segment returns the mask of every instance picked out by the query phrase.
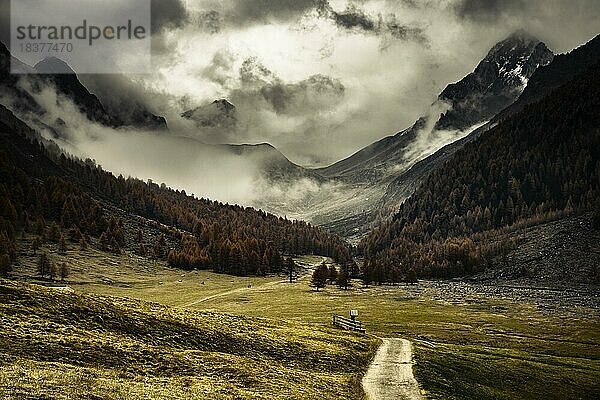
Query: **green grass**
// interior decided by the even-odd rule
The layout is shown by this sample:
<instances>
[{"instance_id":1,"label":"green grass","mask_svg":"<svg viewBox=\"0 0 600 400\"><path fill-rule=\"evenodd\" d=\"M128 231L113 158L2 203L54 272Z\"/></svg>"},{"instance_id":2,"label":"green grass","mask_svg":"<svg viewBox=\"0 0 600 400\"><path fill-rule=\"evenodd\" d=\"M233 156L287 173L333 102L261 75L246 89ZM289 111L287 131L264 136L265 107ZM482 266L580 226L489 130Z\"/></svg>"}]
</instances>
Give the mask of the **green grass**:
<instances>
[{"instance_id":1,"label":"green grass","mask_svg":"<svg viewBox=\"0 0 600 400\"><path fill-rule=\"evenodd\" d=\"M331 329L289 322L171 308L154 303L74 293L0 280L0 398L100 398L104 399L139 398L208 398L215 399L246 398L270 399L309 398L364 398L359 382L377 346L377 340Z\"/></svg>"},{"instance_id":2,"label":"green grass","mask_svg":"<svg viewBox=\"0 0 600 400\"><path fill-rule=\"evenodd\" d=\"M480 346L443 344L432 346L414 345L416 362L415 372L421 384L428 389L430 399L512 399L516 400L529 399L600 399L599 373L600 369L600 361L574 357L559 357L541 354L529 351Z\"/></svg>"},{"instance_id":3,"label":"green grass","mask_svg":"<svg viewBox=\"0 0 600 400\"><path fill-rule=\"evenodd\" d=\"M411 286L361 288L357 281L353 290L344 291L330 286L318 293L309 288L307 277L293 284L283 282L284 277L244 278L219 275L205 271L184 272L170 269L161 263L153 263L127 255L113 256L91 250L82 253L74 249L65 256L51 255L57 260L67 260L72 266L73 273L68 284L78 292L119 296L157 302L190 312L228 314L259 321L263 318L283 324L311 324L327 331L333 313L345 314L351 309L358 309L369 333L381 336L395 336L416 340L414 348L416 378L432 399L549 399L600 398L600 323L597 310L580 309L576 314L559 311L550 313L531 304L487 298L473 295L462 303L444 300L444 296L426 291L420 294ZM30 280L34 273L35 258L22 257L23 261L18 278ZM317 264L322 259L304 257L302 261ZM433 347L421 344L420 339L433 343ZM358 374L353 383L358 385Z\"/></svg>"},{"instance_id":4,"label":"green grass","mask_svg":"<svg viewBox=\"0 0 600 400\"><path fill-rule=\"evenodd\" d=\"M267 286L257 291L227 295L198 305L205 310L218 311L227 310L231 313L325 324L329 323L332 312L345 313L350 309L358 309L369 333L385 336L397 336L415 340L415 375L431 399L549 399L600 398L600 322L593 311L588 318L582 313L575 315L551 315L538 309L534 305L487 299L482 297L461 304L431 299L426 295L414 297L411 286L359 288L347 292L330 287L319 293L308 288L305 281L294 285L282 284ZM436 344L432 347L420 344L420 339Z\"/></svg>"},{"instance_id":5,"label":"green grass","mask_svg":"<svg viewBox=\"0 0 600 400\"><path fill-rule=\"evenodd\" d=\"M223 292L225 290L234 290L273 281L281 281L284 277L247 277L243 278L218 274L207 271L185 271L169 268L165 262L152 260L129 253L119 255L103 252L93 248L81 251L74 245L64 254L57 254L57 245L45 244L43 249L34 254L28 250L19 254L19 265L15 266L12 278L45 284L48 282L38 279L36 269L38 257L42 250L47 252L53 262L65 262L69 265L70 273L66 283L75 290L90 293L106 294L122 297L127 297L169 305L184 305L202 298ZM29 249L24 240L19 248Z\"/></svg>"}]
</instances>

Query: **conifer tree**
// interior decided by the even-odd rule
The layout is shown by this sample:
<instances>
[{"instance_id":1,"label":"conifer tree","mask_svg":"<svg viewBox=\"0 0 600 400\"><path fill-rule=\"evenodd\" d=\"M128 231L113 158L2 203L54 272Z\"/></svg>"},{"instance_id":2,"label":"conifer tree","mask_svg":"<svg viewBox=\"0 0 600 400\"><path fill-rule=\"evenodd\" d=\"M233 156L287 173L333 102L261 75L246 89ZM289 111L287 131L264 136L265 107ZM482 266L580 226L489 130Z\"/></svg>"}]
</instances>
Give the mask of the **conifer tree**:
<instances>
[{"instance_id":1,"label":"conifer tree","mask_svg":"<svg viewBox=\"0 0 600 400\"><path fill-rule=\"evenodd\" d=\"M5 276L10 272L11 268L11 262L10 258L8 254L4 254L0 256L0 275Z\"/></svg>"},{"instance_id":2,"label":"conifer tree","mask_svg":"<svg viewBox=\"0 0 600 400\"><path fill-rule=\"evenodd\" d=\"M350 282L348 271L346 268L342 268L340 272L337 277L337 283L340 288L346 290L348 289Z\"/></svg>"},{"instance_id":3,"label":"conifer tree","mask_svg":"<svg viewBox=\"0 0 600 400\"><path fill-rule=\"evenodd\" d=\"M287 272L289 279L289 283L293 283L296 266L294 261L291 257L287 257L285 261L285 268Z\"/></svg>"},{"instance_id":4,"label":"conifer tree","mask_svg":"<svg viewBox=\"0 0 600 400\"><path fill-rule=\"evenodd\" d=\"M338 272L335 266L333 264L329 266L328 275L329 282L330 284L334 284L336 281L338 277Z\"/></svg>"},{"instance_id":5,"label":"conifer tree","mask_svg":"<svg viewBox=\"0 0 600 400\"><path fill-rule=\"evenodd\" d=\"M317 267L314 271L312 275L311 282L311 286L316 288L318 292L320 288L324 288L329 274L329 270L324 262Z\"/></svg>"},{"instance_id":6,"label":"conifer tree","mask_svg":"<svg viewBox=\"0 0 600 400\"><path fill-rule=\"evenodd\" d=\"M47 254L43 253L39 256L37 270L38 273L42 278L50 273L51 262Z\"/></svg>"},{"instance_id":7,"label":"conifer tree","mask_svg":"<svg viewBox=\"0 0 600 400\"><path fill-rule=\"evenodd\" d=\"M61 280L62 281L64 282L68 276L70 272L70 270L68 266L65 262L62 262L60 266L59 272Z\"/></svg>"}]
</instances>

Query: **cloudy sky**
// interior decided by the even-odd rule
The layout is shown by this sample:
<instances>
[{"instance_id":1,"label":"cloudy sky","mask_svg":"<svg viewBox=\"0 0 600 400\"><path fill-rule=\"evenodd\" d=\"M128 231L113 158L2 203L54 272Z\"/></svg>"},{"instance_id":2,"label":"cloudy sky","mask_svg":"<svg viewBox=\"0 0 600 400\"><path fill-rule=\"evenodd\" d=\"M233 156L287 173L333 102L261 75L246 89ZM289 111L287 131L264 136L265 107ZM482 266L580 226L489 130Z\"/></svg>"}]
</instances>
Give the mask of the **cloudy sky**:
<instances>
[{"instance_id":1,"label":"cloudy sky","mask_svg":"<svg viewBox=\"0 0 600 400\"><path fill-rule=\"evenodd\" d=\"M84 82L106 102L113 100L125 111L129 102L142 103L156 113L167 117L172 134L193 137L210 143L271 143L293 161L303 165L326 165L345 157L376 140L406 128L424 113L445 85L469 73L493 44L520 28L527 30L557 52L567 52L600 32L600 1L596 0L157 0L153 2L153 75L85 77ZM181 113L224 97L237 107L236 123L223 128L203 127L180 117ZM2 0L2 26L6 26L6 0Z\"/></svg>"}]
</instances>

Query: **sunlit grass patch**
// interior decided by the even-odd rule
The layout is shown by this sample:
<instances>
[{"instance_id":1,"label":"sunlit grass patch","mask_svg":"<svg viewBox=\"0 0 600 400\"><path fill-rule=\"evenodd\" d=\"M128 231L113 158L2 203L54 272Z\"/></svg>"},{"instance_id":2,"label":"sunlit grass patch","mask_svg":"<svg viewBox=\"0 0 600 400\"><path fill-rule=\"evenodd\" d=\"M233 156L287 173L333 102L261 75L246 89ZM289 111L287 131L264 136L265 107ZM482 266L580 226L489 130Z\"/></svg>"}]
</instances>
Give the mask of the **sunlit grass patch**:
<instances>
[{"instance_id":1,"label":"sunlit grass patch","mask_svg":"<svg viewBox=\"0 0 600 400\"><path fill-rule=\"evenodd\" d=\"M253 398L276 399L299 398L363 398L359 382L377 346L377 340L327 328L274 320L171 308L141 301L69 293L0 280L0 360L0 397L103 398Z\"/></svg>"}]
</instances>

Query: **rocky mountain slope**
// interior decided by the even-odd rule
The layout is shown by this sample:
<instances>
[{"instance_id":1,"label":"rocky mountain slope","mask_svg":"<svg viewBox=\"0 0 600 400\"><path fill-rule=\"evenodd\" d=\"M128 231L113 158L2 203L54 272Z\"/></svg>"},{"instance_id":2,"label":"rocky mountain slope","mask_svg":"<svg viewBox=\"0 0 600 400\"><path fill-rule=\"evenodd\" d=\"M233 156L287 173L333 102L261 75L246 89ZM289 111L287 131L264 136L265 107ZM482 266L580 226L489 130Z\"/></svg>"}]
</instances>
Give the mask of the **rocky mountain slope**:
<instances>
[{"instance_id":1,"label":"rocky mountain slope","mask_svg":"<svg viewBox=\"0 0 600 400\"><path fill-rule=\"evenodd\" d=\"M449 85L441 94L428 115L420 118L413 126L394 135L386 137L370 145L347 158L328 167L314 170L320 175L326 178L331 185L315 193L303 197L298 201L277 206L272 204L271 211L295 215L310 220L346 237L359 237L365 234L373 223L390 215L393 209L416 189L418 181L422 179L419 168L411 170L412 178L404 180L415 184L404 185L401 190L393 189L394 196L389 195L388 186L418 163L446 145L459 147L464 143L460 140L473 131L479 132L488 128L479 128L488 120L518 98L531 76L539 66L547 65L553 58L552 52L541 42L522 32L517 32L493 47L472 73L456 83Z\"/></svg>"},{"instance_id":2,"label":"rocky mountain slope","mask_svg":"<svg viewBox=\"0 0 600 400\"><path fill-rule=\"evenodd\" d=\"M372 232L363 244L369 267L382 268L383 274L390 277L391 267L416 271L425 276L449 277L475 273L482 268L496 269L495 260L505 255L514 243L496 242L506 231L518 230L594 210L599 207L600 175L600 122L599 115L600 58L596 63L537 102L525 106L523 110L503 120L455 153L443 166L430 174L421 187L404 203L393 219ZM556 249L541 252L542 260L536 263L540 266L553 266L569 255ZM568 265L589 266L589 250L569 253L574 258ZM543 244L534 242L529 248L540 249L550 246L550 238L536 235ZM568 241L577 237L567 232L561 245L574 250ZM587 267L584 280L595 279L597 271ZM553 239L553 246L561 243Z\"/></svg>"},{"instance_id":3,"label":"rocky mountain slope","mask_svg":"<svg viewBox=\"0 0 600 400\"><path fill-rule=\"evenodd\" d=\"M523 109L526 105L547 95L554 89L563 85L575 76L582 73L600 60L600 35L583 45L566 54L557 55L550 64L537 69L530 78L527 86L521 96L516 101L493 118L491 122L474 131L467 136L442 148L430 156L417 163L407 171L397 176L389 185L380 205L382 210L394 210L419 187L424 180L430 173L439 168L453 156L455 152L461 148L467 143L476 139L483 133L492 128L501 120Z\"/></svg>"},{"instance_id":4,"label":"rocky mountain slope","mask_svg":"<svg viewBox=\"0 0 600 400\"><path fill-rule=\"evenodd\" d=\"M14 58L4 44L0 42L0 84L3 94L0 98L0 102L6 105L10 105L13 110L23 115L32 114L37 123L42 124L59 134L61 125L65 121L48 121L42 122L44 114L48 112L35 98L45 87L52 87L58 95L63 96L72 101L79 111L91 121L113 128L127 126L146 129L167 129L165 118L153 114L141 106L131 111L128 119L124 120L107 110L97 96L89 91L82 83L77 74L63 61L54 57L49 57L40 62L33 67L27 65ZM22 75L11 74L11 62L22 72Z\"/></svg>"},{"instance_id":5,"label":"rocky mountain slope","mask_svg":"<svg viewBox=\"0 0 600 400\"><path fill-rule=\"evenodd\" d=\"M203 105L185 112L181 116L184 118L194 121L198 127L205 128L205 127L212 128L229 129L235 127L237 120L237 111L235 106L225 99L219 99L211 103Z\"/></svg>"},{"instance_id":6,"label":"rocky mountain slope","mask_svg":"<svg viewBox=\"0 0 600 400\"><path fill-rule=\"evenodd\" d=\"M527 85L530 78L539 67L549 64L553 59L554 55L544 44L523 31L517 31L506 39L496 44L479 64L474 71L458 82L447 86L439 96L439 100L451 104L451 109L442 115L436 124L436 129L466 129L482 121L488 120L494 116L501 110L513 103Z\"/></svg>"}]
</instances>

